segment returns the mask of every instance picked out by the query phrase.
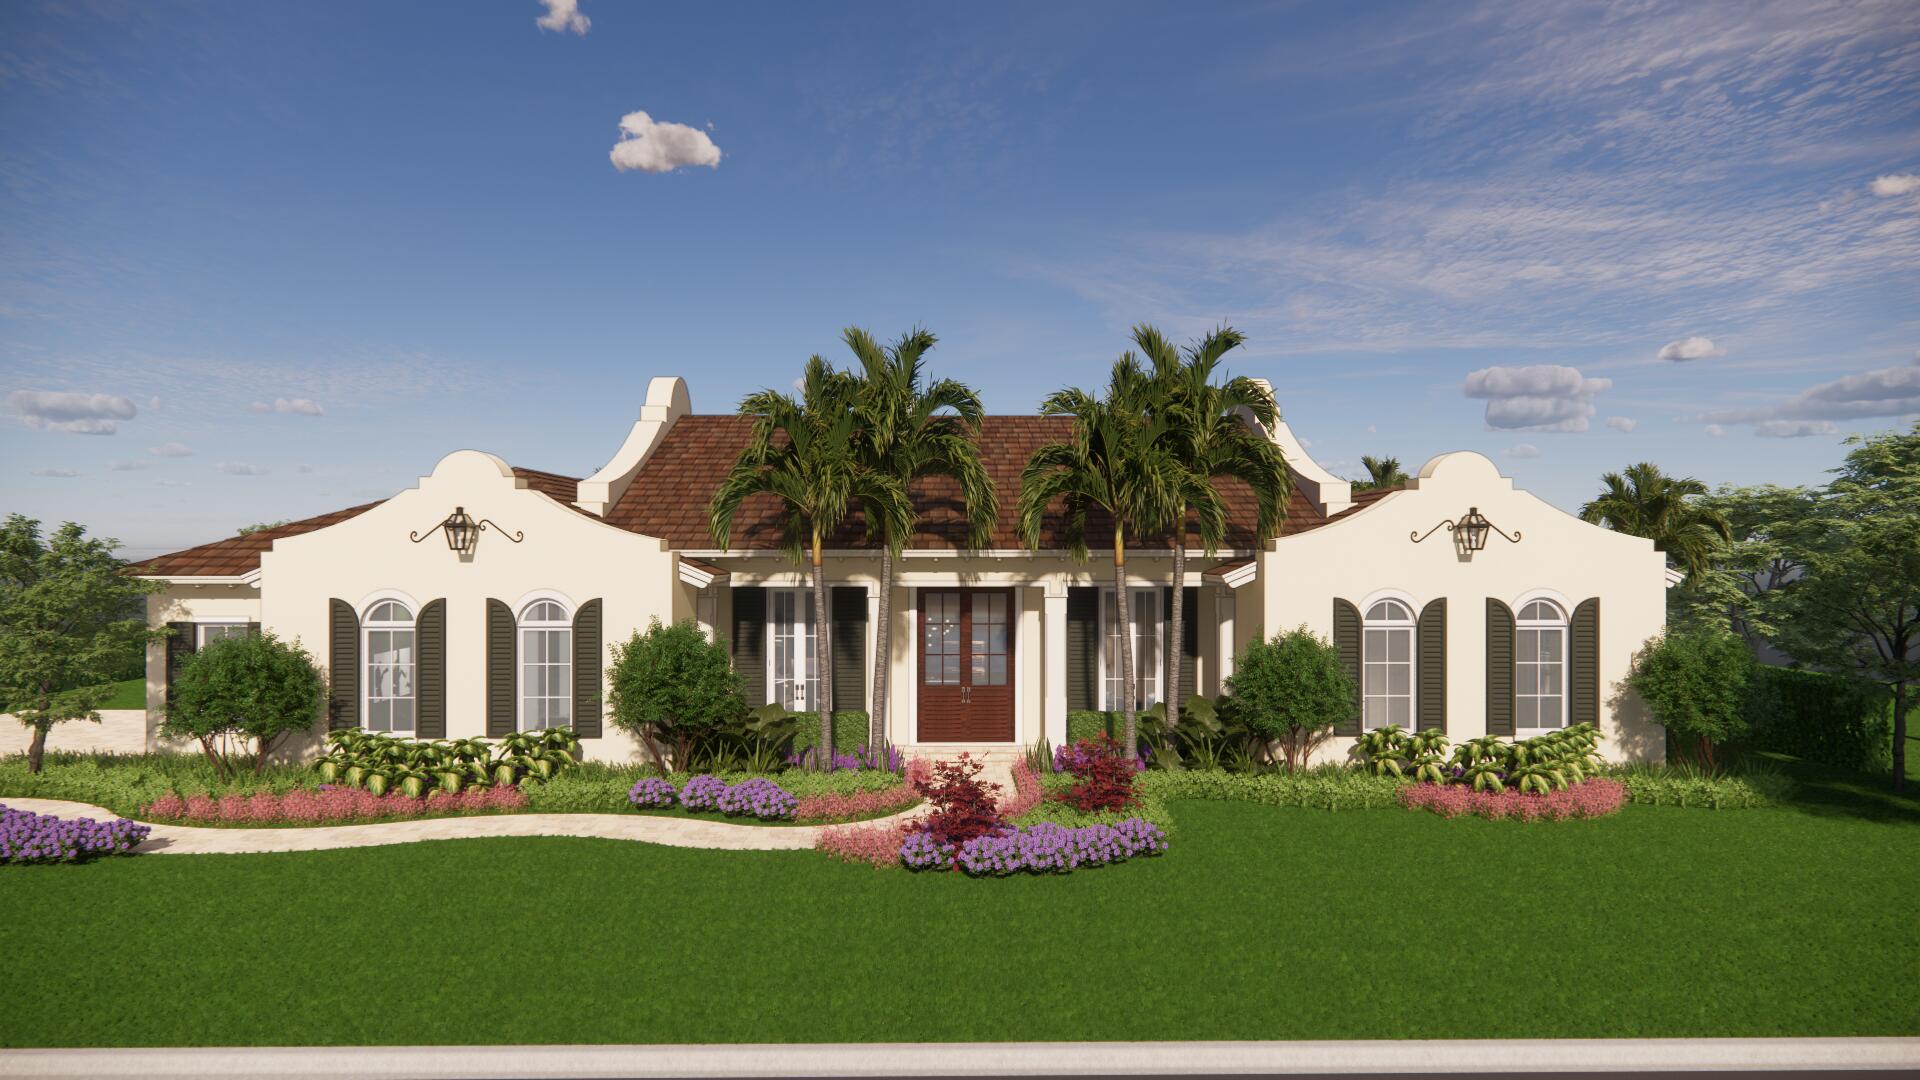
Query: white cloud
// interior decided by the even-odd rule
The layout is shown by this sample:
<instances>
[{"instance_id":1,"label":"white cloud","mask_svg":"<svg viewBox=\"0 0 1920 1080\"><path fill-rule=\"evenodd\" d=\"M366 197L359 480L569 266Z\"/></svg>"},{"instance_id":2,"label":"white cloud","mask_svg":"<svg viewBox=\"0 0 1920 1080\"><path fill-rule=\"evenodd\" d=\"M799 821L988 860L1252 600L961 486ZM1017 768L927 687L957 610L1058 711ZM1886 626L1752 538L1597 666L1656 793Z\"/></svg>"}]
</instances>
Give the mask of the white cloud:
<instances>
[{"instance_id":1,"label":"white cloud","mask_svg":"<svg viewBox=\"0 0 1920 1080\"><path fill-rule=\"evenodd\" d=\"M666 173L682 167L701 166L717 168L722 156L721 151L705 132L687 125L669 122L655 122L644 110L627 113L620 121L621 138L610 152L610 159L618 171L641 171L651 173Z\"/></svg>"},{"instance_id":2,"label":"white cloud","mask_svg":"<svg viewBox=\"0 0 1920 1080\"><path fill-rule=\"evenodd\" d=\"M32 475L37 477L52 478L77 478L83 474L73 470L61 468L47 468L43 469L33 470Z\"/></svg>"},{"instance_id":3,"label":"white cloud","mask_svg":"<svg viewBox=\"0 0 1920 1080\"><path fill-rule=\"evenodd\" d=\"M171 487L184 487L191 486L190 482L175 479L165 478L161 478L154 481L158 486Z\"/></svg>"},{"instance_id":4,"label":"white cloud","mask_svg":"<svg viewBox=\"0 0 1920 1080\"><path fill-rule=\"evenodd\" d=\"M1776 421L1825 421L1920 415L1920 357L1915 363L1865 371L1817 384L1773 406L1716 411L1695 418L1714 423L1754 423L1758 427ZM1789 423L1772 423L1765 434L1793 436L1828 433L1828 431L1801 428Z\"/></svg>"},{"instance_id":5,"label":"white cloud","mask_svg":"<svg viewBox=\"0 0 1920 1080\"><path fill-rule=\"evenodd\" d=\"M1619 416L1609 416L1606 421L1606 426L1625 433L1631 433L1638 427L1638 420Z\"/></svg>"},{"instance_id":6,"label":"white cloud","mask_svg":"<svg viewBox=\"0 0 1920 1080\"><path fill-rule=\"evenodd\" d=\"M125 460L112 462L109 468L113 471L135 471L144 470L151 467L151 462L133 460Z\"/></svg>"},{"instance_id":7,"label":"white cloud","mask_svg":"<svg viewBox=\"0 0 1920 1080\"><path fill-rule=\"evenodd\" d=\"M1704 430L1706 434L1713 437L1719 437L1724 436L1726 430L1721 424L1706 424Z\"/></svg>"},{"instance_id":8,"label":"white cloud","mask_svg":"<svg viewBox=\"0 0 1920 1080\"><path fill-rule=\"evenodd\" d=\"M1485 419L1491 429L1585 432L1595 411L1592 396L1611 387L1611 379L1587 379L1575 368L1559 365L1533 365L1518 367L1492 366L1468 374L1463 389L1467 397L1487 400Z\"/></svg>"},{"instance_id":9,"label":"white cloud","mask_svg":"<svg viewBox=\"0 0 1920 1080\"><path fill-rule=\"evenodd\" d=\"M1920 190L1920 176L1912 173L1881 175L1870 183L1869 188L1874 195L1882 197L1894 197L1908 194Z\"/></svg>"},{"instance_id":10,"label":"white cloud","mask_svg":"<svg viewBox=\"0 0 1920 1080\"><path fill-rule=\"evenodd\" d=\"M266 475L269 470L264 467L247 463L231 462L221 462L214 465L215 471L228 475L243 476L253 476Z\"/></svg>"},{"instance_id":11,"label":"white cloud","mask_svg":"<svg viewBox=\"0 0 1920 1080\"><path fill-rule=\"evenodd\" d=\"M169 442L162 445L149 448L149 453L155 456L170 458L180 458L190 456L194 453L192 449L179 442Z\"/></svg>"},{"instance_id":12,"label":"white cloud","mask_svg":"<svg viewBox=\"0 0 1920 1080\"><path fill-rule=\"evenodd\" d=\"M1505 449L1500 452L1501 456L1512 459L1531 459L1540 457L1540 450L1535 445L1522 443Z\"/></svg>"},{"instance_id":13,"label":"white cloud","mask_svg":"<svg viewBox=\"0 0 1920 1080\"><path fill-rule=\"evenodd\" d=\"M1659 360L1681 362L1709 358L1717 358L1726 355L1726 348L1718 346L1710 339L1703 336L1693 335L1669 343L1662 347L1658 354Z\"/></svg>"},{"instance_id":14,"label":"white cloud","mask_svg":"<svg viewBox=\"0 0 1920 1080\"><path fill-rule=\"evenodd\" d=\"M1836 434L1838 430L1837 426L1830 421L1820 420L1770 420L1754 424L1754 434L1763 437L1790 438Z\"/></svg>"},{"instance_id":15,"label":"white cloud","mask_svg":"<svg viewBox=\"0 0 1920 1080\"><path fill-rule=\"evenodd\" d=\"M302 474L310 474L314 472L314 468L313 464L303 463L297 466L297 471Z\"/></svg>"},{"instance_id":16,"label":"white cloud","mask_svg":"<svg viewBox=\"0 0 1920 1080\"><path fill-rule=\"evenodd\" d=\"M148 407L149 411L160 411L162 403L161 397L154 396L149 398Z\"/></svg>"},{"instance_id":17,"label":"white cloud","mask_svg":"<svg viewBox=\"0 0 1920 1080\"><path fill-rule=\"evenodd\" d=\"M538 0L547 10L546 14L536 19L536 24L544 30L559 32L570 31L576 35L585 36L591 24L590 19L579 11L579 0Z\"/></svg>"},{"instance_id":18,"label":"white cloud","mask_svg":"<svg viewBox=\"0 0 1920 1080\"><path fill-rule=\"evenodd\" d=\"M130 399L118 395L36 391L22 389L11 392L6 399L8 406L21 416L27 425L36 429L59 430L77 434L110 435L117 433L119 421L129 420L137 416L137 409Z\"/></svg>"},{"instance_id":19,"label":"white cloud","mask_svg":"<svg viewBox=\"0 0 1920 1080\"><path fill-rule=\"evenodd\" d=\"M249 411L259 414L287 414L313 416L324 416L324 410L318 403L306 398L277 398L271 403L254 401L249 407Z\"/></svg>"}]
</instances>

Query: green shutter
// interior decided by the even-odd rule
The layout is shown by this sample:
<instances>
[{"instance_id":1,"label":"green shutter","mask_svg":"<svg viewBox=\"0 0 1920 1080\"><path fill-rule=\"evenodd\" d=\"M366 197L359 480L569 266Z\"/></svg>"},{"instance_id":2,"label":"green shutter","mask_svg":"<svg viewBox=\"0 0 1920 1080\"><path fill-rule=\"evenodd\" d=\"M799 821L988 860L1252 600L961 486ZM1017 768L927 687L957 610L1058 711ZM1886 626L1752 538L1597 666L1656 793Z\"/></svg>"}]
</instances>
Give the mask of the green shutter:
<instances>
[{"instance_id":1,"label":"green shutter","mask_svg":"<svg viewBox=\"0 0 1920 1080\"><path fill-rule=\"evenodd\" d=\"M1494 597L1486 600L1486 733L1512 737L1515 733L1515 621L1512 609Z\"/></svg>"},{"instance_id":2,"label":"green shutter","mask_svg":"<svg viewBox=\"0 0 1920 1080\"><path fill-rule=\"evenodd\" d=\"M1099 590L1093 587L1070 587L1067 594L1066 617L1066 680L1067 708L1069 712L1098 710L1100 706L1098 667L1099 645Z\"/></svg>"},{"instance_id":3,"label":"green shutter","mask_svg":"<svg viewBox=\"0 0 1920 1080\"><path fill-rule=\"evenodd\" d=\"M1572 616L1569 654L1570 722L1600 724L1599 634L1600 630L1600 600L1596 597L1584 601L1577 606Z\"/></svg>"},{"instance_id":4,"label":"green shutter","mask_svg":"<svg viewBox=\"0 0 1920 1080\"><path fill-rule=\"evenodd\" d=\"M1350 718L1335 725L1335 735L1356 736L1361 734L1362 681L1362 622L1356 606L1345 599L1335 598L1333 602L1333 641L1354 688L1354 708Z\"/></svg>"},{"instance_id":5,"label":"green shutter","mask_svg":"<svg viewBox=\"0 0 1920 1080\"><path fill-rule=\"evenodd\" d=\"M355 729L361 726L359 685L360 673L359 649L360 635L357 613L351 604L338 598L330 600L329 730Z\"/></svg>"},{"instance_id":6,"label":"green shutter","mask_svg":"<svg viewBox=\"0 0 1920 1080\"><path fill-rule=\"evenodd\" d=\"M185 661L196 650L195 626L190 622L168 622L167 627L170 632L165 644L165 699L171 705L173 698L173 686Z\"/></svg>"},{"instance_id":7,"label":"green shutter","mask_svg":"<svg viewBox=\"0 0 1920 1080\"><path fill-rule=\"evenodd\" d=\"M1434 730L1444 734L1447 729L1447 599L1439 598L1428 603L1419 614L1416 633L1416 657L1419 683L1416 688L1416 728L1421 731Z\"/></svg>"},{"instance_id":8,"label":"green shutter","mask_svg":"<svg viewBox=\"0 0 1920 1080\"><path fill-rule=\"evenodd\" d=\"M866 680L866 639L868 619L867 591L864 586L835 586L830 589L831 620L829 629L832 678L830 704L835 711L865 711L867 707Z\"/></svg>"},{"instance_id":9,"label":"green shutter","mask_svg":"<svg viewBox=\"0 0 1920 1080\"><path fill-rule=\"evenodd\" d=\"M441 739L446 737L446 603L444 599L436 599L423 606L416 620L416 733L420 739Z\"/></svg>"},{"instance_id":10,"label":"green shutter","mask_svg":"<svg viewBox=\"0 0 1920 1080\"><path fill-rule=\"evenodd\" d=\"M489 598L486 604L486 728L488 737L499 738L513 734L517 729L516 674L516 621L512 611L502 600Z\"/></svg>"},{"instance_id":11,"label":"green shutter","mask_svg":"<svg viewBox=\"0 0 1920 1080\"><path fill-rule=\"evenodd\" d=\"M745 698L750 705L756 706L767 703L765 672L766 590L761 587L733 587L731 591L733 664L742 681Z\"/></svg>"},{"instance_id":12,"label":"green shutter","mask_svg":"<svg viewBox=\"0 0 1920 1080\"><path fill-rule=\"evenodd\" d=\"M1178 673L1178 699L1183 710L1187 701L1197 693L1197 661L1199 649L1199 630L1197 614L1199 591L1198 587L1185 587L1182 602L1182 633ZM1170 622L1172 611L1172 586L1162 587L1163 617Z\"/></svg>"},{"instance_id":13,"label":"green shutter","mask_svg":"<svg viewBox=\"0 0 1920 1080\"><path fill-rule=\"evenodd\" d=\"M573 652L572 662L573 682L572 702L573 730L580 739L601 738L603 733L603 650L602 601L597 598L584 603L574 617L572 630Z\"/></svg>"}]
</instances>

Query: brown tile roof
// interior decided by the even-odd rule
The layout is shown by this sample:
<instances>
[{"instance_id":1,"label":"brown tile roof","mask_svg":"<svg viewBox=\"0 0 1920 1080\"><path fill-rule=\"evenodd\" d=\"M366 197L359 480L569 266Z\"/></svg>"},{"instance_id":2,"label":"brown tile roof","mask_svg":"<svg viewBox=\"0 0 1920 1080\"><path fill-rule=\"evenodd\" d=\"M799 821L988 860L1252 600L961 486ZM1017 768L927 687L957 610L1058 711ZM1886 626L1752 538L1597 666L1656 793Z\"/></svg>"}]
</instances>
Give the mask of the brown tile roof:
<instances>
[{"instance_id":1,"label":"brown tile roof","mask_svg":"<svg viewBox=\"0 0 1920 1080\"><path fill-rule=\"evenodd\" d=\"M712 495L747 439L750 421L734 415L689 415L678 420L607 517L609 524L665 539L673 548L711 549L708 506ZM1071 418L1030 416L988 416L983 419L980 441L985 467L996 486L1000 509L987 546L996 549L1022 548L1017 529L1019 476L1029 455L1041 445L1069 437ZM914 491L921 510L921 525L910 546L918 549L954 549L964 545L967 530L957 482L943 476L917 481ZM728 546L733 549L777 548L781 541L780 503L773 495L749 497L734 520ZM1254 547L1258 508L1248 486L1229 477L1218 482L1229 509L1225 547ZM1304 495L1295 492L1283 536L1326 524ZM863 516L856 510L828 543L835 548L865 547ZM1096 550L1111 544L1111 521L1098 512L1089 519L1088 544ZM1057 515L1042 528L1043 547L1060 546ZM1132 546L1169 547L1165 535ZM1363 506L1386 492L1356 495L1356 502Z\"/></svg>"},{"instance_id":2,"label":"brown tile roof","mask_svg":"<svg viewBox=\"0 0 1920 1080\"><path fill-rule=\"evenodd\" d=\"M348 520L380 504L384 499L329 513L155 557L129 565L128 572L143 576L166 577L238 576L259 568L261 555L278 539L304 534ZM555 473L514 467L514 474L528 482L528 486L574 509L578 480Z\"/></svg>"}]
</instances>

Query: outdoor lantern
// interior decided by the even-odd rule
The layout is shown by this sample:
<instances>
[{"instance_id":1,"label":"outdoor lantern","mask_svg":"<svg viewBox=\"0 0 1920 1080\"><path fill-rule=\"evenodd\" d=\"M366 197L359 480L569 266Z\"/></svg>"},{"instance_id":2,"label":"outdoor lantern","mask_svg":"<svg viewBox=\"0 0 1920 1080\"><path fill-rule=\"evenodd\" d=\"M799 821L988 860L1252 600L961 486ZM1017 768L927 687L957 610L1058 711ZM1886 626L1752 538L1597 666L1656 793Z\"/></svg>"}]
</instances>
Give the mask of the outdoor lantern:
<instances>
[{"instance_id":1,"label":"outdoor lantern","mask_svg":"<svg viewBox=\"0 0 1920 1080\"><path fill-rule=\"evenodd\" d=\"M440 526L444 530L449 549L459 554L471 554L475 547L479 530L475 521L465 512L463 507L457 506L452 514Z\"/></svg>"},{"instance_id":2,"label":"outdoor lantern","mask_svg":"<svg viewBox=\"0 0 1920 1080\"><path fill-rule=\"evenodd\" d=\"M1415 531L1410 533L1411 542L1419 543L1443 528L1454 536L1456 546L1461 553L1468 554L1484 550L1490 533L1497 533L1513 543L1519 543L1522 534L1518 531L1510 535L1506 533L1480 513L1477 507L1471 507L1457 522L1442 520L1424 534Z\"/></svg>"},{"instance_id":3,"label":"outdoor lantern","mask_svg":"<svg viewBox=\"0 0 1920 1080\"><path fill-rule=\"evenodd\" d=\"M410 541L417 544L437 530L443 532L450 550L463 558L471 556L475 551L479 533L486 531L490 527L518 545L524 538L524 532L509 532L487 518L477 521L466 513L463 506L456 506L451 514L441 522L424 533L416 531L408 533Z\"/></svg>"}]
</instances>

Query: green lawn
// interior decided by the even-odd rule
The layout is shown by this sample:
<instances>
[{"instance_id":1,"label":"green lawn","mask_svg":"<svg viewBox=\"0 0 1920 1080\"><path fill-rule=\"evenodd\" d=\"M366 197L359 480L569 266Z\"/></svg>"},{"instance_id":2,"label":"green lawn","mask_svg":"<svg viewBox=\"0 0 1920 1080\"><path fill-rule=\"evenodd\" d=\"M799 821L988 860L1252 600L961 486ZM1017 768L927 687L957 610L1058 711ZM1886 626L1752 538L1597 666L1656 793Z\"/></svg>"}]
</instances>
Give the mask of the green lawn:
<instances>
[{"instance_id":1,"label":"green lawn","mask_svg":"<svg viewBox=\"0 0 1920 1080\"><path fill-rule=\"evenodd\" d=\"M1904 990L1920 961L1912 901L1920 892L1920 805L1850 793L1838 778L1791 809L1720 811L1632 806L1612 819L1526 826L1392 810L1336 812L1181 801L1173 849L1163 858L1057 878L972 879L841 865L814 853L706 852L589 839L491 839L304 854L118 858L76 867L0 868L0 954L9 1010L0 1045L296 1044L1850 1035L1920 1035L1920 1005Z\"/></svg>"},{"instance_id":2,"label":"green lawn","mask_svg":"<svg viewBox=\"0 0 1920 1080\"><path fill-rule=\"evenodd\" d=\"M113 710L142 710L146 708L146 678L142 676L114 683L113 695L99 708Z\"/></svg>"}]
</instances>

